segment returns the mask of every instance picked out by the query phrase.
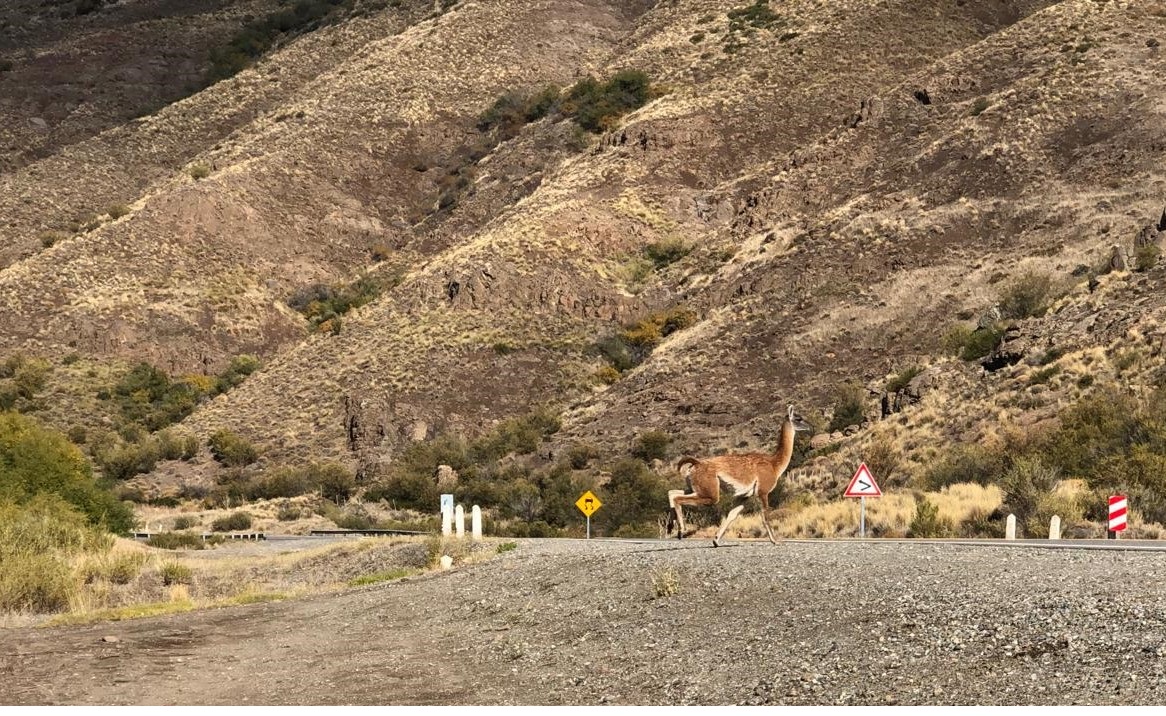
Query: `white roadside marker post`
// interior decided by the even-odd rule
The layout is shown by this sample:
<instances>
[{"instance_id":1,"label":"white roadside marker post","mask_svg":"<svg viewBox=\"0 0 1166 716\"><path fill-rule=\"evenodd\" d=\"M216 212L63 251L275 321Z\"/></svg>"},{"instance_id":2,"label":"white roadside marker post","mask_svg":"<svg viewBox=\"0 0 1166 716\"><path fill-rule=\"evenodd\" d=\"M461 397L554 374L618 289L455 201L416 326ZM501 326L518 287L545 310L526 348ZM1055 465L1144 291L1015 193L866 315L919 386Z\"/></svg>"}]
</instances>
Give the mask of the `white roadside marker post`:
<instances>
[{"instance_id":1,"label":"white roadside marker post","mask_svg":"<svg viewBox=\"0 0 1166 716\"><path fill-rule=\"evenodd\" d=\"M450 536L452 532L453 514L451 510L447 509L442 509L442 535L446 537Z\"/></svg>"},{"instance_id":2,"label":"white roadside marker post","mask_svg":"<svg viewBox=\"0 0 1166 716\"><path fill-rule=\"evenodd\" d=\"M482 533L482 515L481 508L477 505L473 505L471 511L471 525L472 539L476 541L481 541L483 536Z\"/></svg>"},{"instance_id":3,"label":"white roadside marker post","mask_svg":"<svg viewBox=\"0 0 1166 716\"><path fill-rule=\"evenodd\" d=\"M455 508L455 513L454 517L455 525L456 537L460 539L465 537L465 513L463 505L458 504Z\"/></svg>"},{"instance_id":4,"label":"white roadside marker post","mask_svg":"<svg viewBox=\"0 0 1166 716\"><path fill-rule=\"evenodd\" d=\"M1006 527L1005 540L1016 540L1016 518L1014 514L1009 514L1006 521Z\"/></svg>"},{"instance_id":5,"label":"white roadside marker post","mask_svg":"<svg viewBox=\"0 0 1166 716\"><path fill-rule=\"evenodd\" d=\"M1049 540L1061 540L1061 520L1059 516L1054 515L1050 521Z\"/></svg>"}]
</instances>

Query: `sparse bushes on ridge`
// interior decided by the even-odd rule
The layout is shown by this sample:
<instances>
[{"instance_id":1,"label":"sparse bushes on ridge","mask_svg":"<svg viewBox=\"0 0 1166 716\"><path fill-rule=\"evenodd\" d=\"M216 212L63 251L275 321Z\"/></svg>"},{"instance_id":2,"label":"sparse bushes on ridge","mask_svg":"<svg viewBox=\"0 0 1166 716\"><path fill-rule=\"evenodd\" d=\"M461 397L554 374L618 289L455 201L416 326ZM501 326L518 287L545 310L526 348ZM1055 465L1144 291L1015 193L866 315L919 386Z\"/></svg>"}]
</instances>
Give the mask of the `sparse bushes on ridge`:
<instances>
[{"instance_id":1,"label":"sparse bushes on ridge","mask_svg":"<svg viewBox=\"0 0 1166 716\"><path fill-rule=\"evenodd\" d=\"M610 365L613 369L621 373L640 365L660 341L674 333L694 325L698 318L695 312L685 306L677 306L665 311L657 312L626 326L615 334L600 339L595 345L595 349Z\"/></svg>"},{"instance_id":2,"label":"sparse bushes on ridge","mask_svg":"<svg viewBox=\"0 0 1166 716\"><path fill-rule=\"evenodd\" d=\"M651 81L646 73L632 69L619 71L604 83L590 76L581 80L564 92L555 86L551 85L532 93L509 92L502 95L478 117L478 129L484 132L498 130L504 138L515 134L526 124L548 116L572 120L584 130L595 133L613 129L624 115L646 104L652 97Z\"/></svg>"},{"instance_id":3,"label":"sparse bushes on ridge","mask_svg":"<svg viewBox=\"0 0 1166 716\"><path fill-rule=\"evenodd\" d=\"M293 4L284 1L284 8L249 23L233 37L226 45L211 52L211 67L207 76L207 85L231 77L247 67L266 52L281 38L296 35L322 26L332 20L337 9L351 5L351 0L298 0Z\"/></svg>"},{"instance_id":4,"label":"sparse bushes on ridge","mask_svg":"<svg viewBox=\"0 0 1166 716\"><path fill-rule=\"evenodd\" d=\"M380 281L372 277L365 276L347 285L334 285L316 284L300 289L287 301L290 307L305 315L314 330L328 330L331 324L339 325L339 317L378 298L385 288Z\"/></svg>"},{"instance_id":5,"label":"sparse bushes on ridge","mask_svg":"<svg viewBox=\"0 0 1166 716\"><path fill-rule=\"evenodd\" d=\"M48 361L37 358L30 358L18 353L10 356L0 363L0 410L15 410L19 412L31 412L43 407L37 395L45 389L52 366Z\"/></svg>"},{"instance_id":6,"label":"sparse bushes on ridge","mask_svg":"<svg viewBox=\"0 0 1166 716\"><path fill-rule=\"evenodd\" d=\"M152 432L182 420L190 414L200 402L232 389L261 366L254 356L244 355L235 357L224 371L216 377L190 375L175 379L159 368L145 362L137 364L118 380L112 389L99 394L99 398L114 401L125 421L139 424Z\"/></svg>"}]
</instances>

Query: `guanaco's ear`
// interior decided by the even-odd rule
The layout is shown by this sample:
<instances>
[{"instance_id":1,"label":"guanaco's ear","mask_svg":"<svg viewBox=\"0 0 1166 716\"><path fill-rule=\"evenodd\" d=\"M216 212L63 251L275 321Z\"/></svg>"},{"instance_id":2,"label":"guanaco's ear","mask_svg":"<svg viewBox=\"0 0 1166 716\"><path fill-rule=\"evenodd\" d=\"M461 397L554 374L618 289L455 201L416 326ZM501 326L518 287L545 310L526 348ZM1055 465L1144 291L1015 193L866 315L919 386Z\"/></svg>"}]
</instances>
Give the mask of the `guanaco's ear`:
<instances>
[{"instance_id":1,"label":"guanaco's ear","mask_svg":"<svg viewBox=\"0 0 1166 716\"><path fill-rule=\"evenodd\" d=\"M788 406L788 419L792 422L794 419L794 408L792 404Z\"/></svg>"}]
</instances>

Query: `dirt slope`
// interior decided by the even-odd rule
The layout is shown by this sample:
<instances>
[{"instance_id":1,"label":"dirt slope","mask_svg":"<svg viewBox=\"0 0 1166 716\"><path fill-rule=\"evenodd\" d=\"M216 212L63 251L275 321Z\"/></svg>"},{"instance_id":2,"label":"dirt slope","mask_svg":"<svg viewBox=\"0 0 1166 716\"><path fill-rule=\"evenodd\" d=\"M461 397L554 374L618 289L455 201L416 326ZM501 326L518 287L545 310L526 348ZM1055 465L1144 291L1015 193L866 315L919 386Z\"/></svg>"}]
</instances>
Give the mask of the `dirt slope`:
<instances>
[{"instance_id":1,"label":"dirt slope","mask_svg":"<svg viewBox=\"0 0 1166 716\"><path fill-rule=\"evenodd\" d=\"M406 2L306 34L271 53L254 68L140 120L118 125L0 176L0 351L80 357L79 370L58 372L53 394L66 402L92 388L66 384L75 373L106 372L143 358L179 374L219 369L238 353L259 353L267 366L240 387L200 408L185 425L201 437L226 426L257 442L270 465L325 458L385 462L410 440L452 431L474 434L543 402L564 409L564 427L548 456L581 439L620 455L638 432L658 428L674 436L677 451L771 445L773 419L789 402L827 419L834 389L850 381L869 387L872 418L888 374L912 365L931 369L932 403L876 430L900 431L909 460L925 461L939 439L979 437L1002 419L1034 422L1072 401L1079 354L1160 336L1160 270L1092 279L1116 245L1131 249L1140 229L1160 215L1163 203L1162 3L1082 0L780 2L754 24L737 20L750 7L730 0L497 2ZM526 91L626 68L643 69L659 96L600 136L581 136L566 122L540 121L467 163L478 114L506 90ZM1049 272L1068 292L1051 317L1021 325L1027 341L1018 366L994 373L940 356L945 330L989 310L1000 285L1031 269ZM595 340L651 311L681 305L694 308L701 321L664 341L644 364L608 387L596 380ZM340 333L314 332L286 301L307 284L351 280L368 272L391 286L378 300L345 316ZM118 201L129 204L131 214L42 248L37 233ZM1024 370L1056 340L1067 345L1064 375L1039 394L1025 391ZM669 266L643 271L644 247L671 240L693 250ZM65 425L81 411L47 406L42 414ZM1139 368L1147 375L1166 360L1156 353ZM445 193L453 177L467 178L451 202ZM347 433L354 421L369 428L357 441ZM210 172L198 182L188 172L196 164ZM1076 331L1082 320L1105 329Z\"/></svg>"}]
</instances>

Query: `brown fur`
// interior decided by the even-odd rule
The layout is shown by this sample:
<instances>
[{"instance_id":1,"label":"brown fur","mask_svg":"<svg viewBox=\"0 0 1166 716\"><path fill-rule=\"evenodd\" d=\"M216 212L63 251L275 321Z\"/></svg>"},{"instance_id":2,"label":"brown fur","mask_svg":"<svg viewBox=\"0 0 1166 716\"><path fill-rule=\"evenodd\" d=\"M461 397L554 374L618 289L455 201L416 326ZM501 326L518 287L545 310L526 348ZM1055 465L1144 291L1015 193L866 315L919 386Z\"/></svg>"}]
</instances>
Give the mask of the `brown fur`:
<instances>
[{"instance_id":1,"label":"brown fur","mask_svg":"<svg viewBox=\"0 0 1166 716\"><path fill-rule=\"evenodd\" d=\"M720 482L725 483L741 496L757 496L761 502L764 524L771 542L776 543L768 518L769 496L786 470L792 457L795 433L792 408L782 426L777 451L771 454L752 453L705 458L683 457L677 464L678 471L689 465L693 468L688 477L691 492L671 491L669 495L670 506L674 509L679 523L679 538L685 533L682 505L714 505L720 500ZM723 520L713 544L717 546L725 531L742 509L739 505Z\"/></svg>"}]
</instances>

